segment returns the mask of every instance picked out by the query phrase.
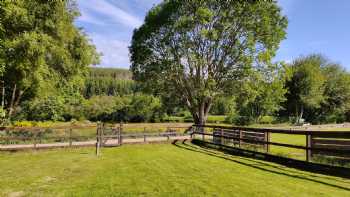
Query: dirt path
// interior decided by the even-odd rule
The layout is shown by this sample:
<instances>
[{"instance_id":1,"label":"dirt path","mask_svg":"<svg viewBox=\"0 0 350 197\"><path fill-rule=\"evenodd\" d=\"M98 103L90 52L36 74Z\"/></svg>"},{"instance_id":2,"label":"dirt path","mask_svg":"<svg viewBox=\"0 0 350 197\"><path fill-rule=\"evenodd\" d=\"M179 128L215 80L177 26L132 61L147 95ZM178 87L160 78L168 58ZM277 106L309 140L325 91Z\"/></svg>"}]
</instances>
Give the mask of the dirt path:
<instances>
[{"instance_id":1,"label":"dirt path","mask_svg":"<svg viewBox=\"0 0 350 197\"><path fill-rule=\"evenodd\" d=\"M58 143L40 144L36 144L36 146L33 144L24 144L4 145L0 145L0 151L12 151L28 149L40 149L59 148L68 147L71 145L67 142L62 142L64 143ZM178 136L174 137L169 137L169 139L166 137L147 137L145 142L143 138L127 139L123 139L122 143L124 144L145 143L149 143L164 142L168 141L179 140L190 139L190 136ZM71 146L74 147L80 147L95 146L96 144L96 140L90 140L92 141L76 142L72 142ZM119 140L113 139L105 141L105 145L110 146L117 145Z\"/></svg>"}]
</instances>

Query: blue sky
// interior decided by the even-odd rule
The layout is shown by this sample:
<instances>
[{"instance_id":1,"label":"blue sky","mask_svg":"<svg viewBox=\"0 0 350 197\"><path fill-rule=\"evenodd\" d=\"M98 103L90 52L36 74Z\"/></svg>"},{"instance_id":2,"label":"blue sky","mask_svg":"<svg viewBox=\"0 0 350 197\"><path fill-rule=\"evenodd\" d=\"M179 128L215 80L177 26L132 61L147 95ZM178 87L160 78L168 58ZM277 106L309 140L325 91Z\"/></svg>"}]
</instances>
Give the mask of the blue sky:
<instances>
[{"instance_id":1,"label":"blue sky","mask_svg":"<svg viewBox=\"0 0 350 197\"><path fill-rule=\"evenodd\" d=\"M279 4L282 8L284 14L288 17L289 23L287 31L287 39L282 42L275 60L283 60L290 63L294 58L312 53L319 53L323 54L331 60L341 64L350 71L350 0L278 0ZM82 15L76 20L76 25L83 28L96 46L98 51L103 54L100 66L105 67L110 67L129 68L130 64L129 59L128 47L131 39L133 30L141 25L148 10L162 0L78 0L78 4Z\"/></svg>"}]
</instances>

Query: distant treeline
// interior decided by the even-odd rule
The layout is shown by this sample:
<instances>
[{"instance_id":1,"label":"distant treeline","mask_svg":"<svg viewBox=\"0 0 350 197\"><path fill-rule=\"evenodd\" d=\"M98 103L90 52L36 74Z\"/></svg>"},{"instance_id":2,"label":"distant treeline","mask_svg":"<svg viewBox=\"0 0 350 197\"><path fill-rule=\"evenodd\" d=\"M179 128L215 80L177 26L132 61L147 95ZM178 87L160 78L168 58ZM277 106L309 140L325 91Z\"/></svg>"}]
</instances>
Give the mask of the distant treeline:
<instances>
[{"instance_id":1,"label":"distant treeline","mask_svg":"<svg viewBox=\"0 0 350 197\"><path fill-rule=\"evenodd\" d=\"M83 92L83 96L87 99L97 95L114 96L121 96L128 95L132 94L137 91L136 83L132 79L132 75L130 71L126 69L102 68L91 68L85 83L85 86Z\"/></svg>"}]
</instances>

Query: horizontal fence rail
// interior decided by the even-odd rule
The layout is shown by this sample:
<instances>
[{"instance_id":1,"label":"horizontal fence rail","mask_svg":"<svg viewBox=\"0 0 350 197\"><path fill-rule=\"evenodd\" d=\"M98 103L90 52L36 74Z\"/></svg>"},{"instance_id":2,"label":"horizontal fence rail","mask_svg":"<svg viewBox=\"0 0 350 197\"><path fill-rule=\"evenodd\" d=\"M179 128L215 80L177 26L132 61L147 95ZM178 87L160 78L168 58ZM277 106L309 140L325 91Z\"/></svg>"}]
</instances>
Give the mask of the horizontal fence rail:
<instances>
[{"instance_id":1,"label":"horizontal fence rail","mask_svg":"<svg viewBox=\"0 0 350 197\"><path fill-rule=\"evenodd\" d=\"M298 149L305 151L306 161L311 161L316 155L329 157L342 160L350 160L350 131L309 131L297 130L275 129L256 128L223 126L207 125L193 125L193 131L192 135L201 135L203 140L206 138L203 136L211 136L214 142L212 143L226 145L225 141L219 139L225 139L227 143L231 139L235 145L238 141L239 145L242 143L257 145L265 145L266 152L269 153L270 148L268 147L271 145L282 147ZM305 146L301 145L290 144L275 142L271 142L270 137L272 133L291 135L301 135L305 136L306 144ZM212 132L205 131L205 129L212 129Z\"/></svg>"},{"instance_id":2,"label":"horizontal fence rail","mask_svg":"<svg viewBox=\"0 0 350 197\"><path fill-rule=\"evenodd\" d=\"M0 151L18 150L27 149L37 149L54 148L69 147L92 146L97 146L97 144L101 147L110 147L119 146L125 143L142 143L162 141L167 141L173 138L185 138L190 137L189 131L192 127L171 127L171 126L159 128L143 128L143 132L134 133L128 130L130 128L124 126L123 124L108 124L100 123L100 124L85 126L73 126L45 127L4 127L0 128Z\"/></svg>"}]
</instances>

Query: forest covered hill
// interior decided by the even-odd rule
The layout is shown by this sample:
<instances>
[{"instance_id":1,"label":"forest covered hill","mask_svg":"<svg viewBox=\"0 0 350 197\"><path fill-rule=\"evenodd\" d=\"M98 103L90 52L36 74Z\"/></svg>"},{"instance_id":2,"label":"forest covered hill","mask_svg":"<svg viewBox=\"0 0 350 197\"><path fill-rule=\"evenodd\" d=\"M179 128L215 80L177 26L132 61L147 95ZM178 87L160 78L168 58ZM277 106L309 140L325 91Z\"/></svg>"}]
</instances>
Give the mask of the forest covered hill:
<instances>
[{"instance_id":1,"label":"forest covered hill","mask_svg":"<svg viewBox=\"0 0 350 197\"><path fill-rule=\"evenodd\" d=\"M83 92L84 98L90 98L97 95L117 96L121 96L131 94L136 91L136 85L132 78L132 74L129 70L125 69L117 68L107 68L91 67L85 82L85 86Z\"/></svg>"}]
</instances>

